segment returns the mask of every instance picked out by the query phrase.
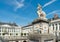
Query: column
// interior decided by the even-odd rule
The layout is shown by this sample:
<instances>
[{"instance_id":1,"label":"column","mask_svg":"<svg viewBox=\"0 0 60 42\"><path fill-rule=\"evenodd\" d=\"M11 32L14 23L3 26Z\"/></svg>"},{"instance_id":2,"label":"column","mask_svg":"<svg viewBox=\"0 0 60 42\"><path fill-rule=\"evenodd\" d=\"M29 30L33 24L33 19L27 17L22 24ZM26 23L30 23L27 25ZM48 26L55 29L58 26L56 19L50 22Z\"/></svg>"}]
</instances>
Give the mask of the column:
<instances>
[{"instance_id":1,"label":"column","mask_svg":"<svg viewBox=\"0 0 60 42\"><path fill-rule=\"evenodd\" d=\"M56 31L56 24L54 24L54 31Z\"/></svg>"},{"instance_id":2,"label":"column","mask_svg":"<svg viewBox=\"0 0 60 42\"><path fill-rule=\"evenodd\" d=\"M53 32L54 30L54 34L55 36L56 28L56 24L54 24L54 28Z\"/></svg>"},{"instance_id":3,"label":"column","mask_svg":"<svg viewBox=\"0 0 60 42\"><path fill-rule=\"evenodd\" d=\"M41 38L41 42L44 42L44 38Z\"/></svg>"},{"instance_id":4,"label":"column","mask_svg":"<svg viewBox=\"0 0 60 42\"><path fill-rule=\"evenodd\" d=\"M3 28L1 26L1 37L2 35L2 30Z\"/></svg>"},{"instance_id":5,"label":"column","mask_svg":"<svg viewBox=\"0 0 60 42\"><path fill-rule=\"evenodd\" d=\"M57 22L57 36L59 36L59 24Z\"/></svg>"},{"instance_id":6,"label":"column","mask_svg":"<svg viewBox=\"0 0 60 42\"><path fill-rule=\"evenodd\" d=\"M28 40L27 38L27 42L30 42L29 38Z\"/></svg>"},{"instance_id":7,"label":"column","mask_svg":"<svg viewBox=\"0 0 60 42\"><path fill-rule=\"evenodd\" d=\"M39 42L44 42L44 40L45 39L41 38L40 37Z\"/></svg>"},{"instance_id":8,"label":"column","mask_svg":"<svg viewBox=\"0 0 60 42\"><path fill-rule=\"evenodd\" d=\"M51 27L49 29L49 33L51 34L53 30L53 25L51 23Z\"/></svg>"},{"instance_id":9,"label":"column","mask_svg":"<svg viewBox=\"0 0 60 42\"><path fill-rule=\"evenodd\" d=\"M56 39L54 37L53 42L56 42Z\"/></svg>"},{"instance_id":10,"label":"column","mask_svg":"<svg viewBox=\"0 0 60 42\"><path fill-rule=\"evenodd\" d=\"M39 42L44 42L44 38L40 37L39 40Z\"/></svg>"}]
</instances>

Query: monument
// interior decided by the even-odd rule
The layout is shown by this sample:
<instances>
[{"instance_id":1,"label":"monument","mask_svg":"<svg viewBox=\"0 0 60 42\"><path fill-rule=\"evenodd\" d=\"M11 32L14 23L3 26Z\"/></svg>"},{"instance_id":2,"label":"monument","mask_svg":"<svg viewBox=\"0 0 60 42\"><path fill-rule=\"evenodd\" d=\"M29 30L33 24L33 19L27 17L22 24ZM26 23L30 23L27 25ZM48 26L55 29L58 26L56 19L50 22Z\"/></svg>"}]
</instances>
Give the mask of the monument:
<instances>
[{"instance_id":1,"label":"monument","mask_svg":"<svg viewBox=\"0 0 60 42\"><path fill-rule=\"evenodd\" d=\"M37 9L38 9L37 13L40 18L45 18L46 16L46 14L43 10L42 12L42 8L40 4L39 3Z\"/></svg>"},{"instance_id":2,"label":"monument","mask_svg":"<svg viewBox=\"0 0 60 42\"><path fill-rule=\"evenodd\" d=\"M53 35L49 33L49 22L47 18L46 19L46 14L42 9L42 7L39 3L37 8L38 10L37 9L38 18L33 21L32 24L33 24L35 28L39 28L35 30L35 29L31 32L29 34L28 39L33 40L35 41L33 42L46 42L50 41L51 42L55 42L55 39Z\"/></svg>"}]
</instances>

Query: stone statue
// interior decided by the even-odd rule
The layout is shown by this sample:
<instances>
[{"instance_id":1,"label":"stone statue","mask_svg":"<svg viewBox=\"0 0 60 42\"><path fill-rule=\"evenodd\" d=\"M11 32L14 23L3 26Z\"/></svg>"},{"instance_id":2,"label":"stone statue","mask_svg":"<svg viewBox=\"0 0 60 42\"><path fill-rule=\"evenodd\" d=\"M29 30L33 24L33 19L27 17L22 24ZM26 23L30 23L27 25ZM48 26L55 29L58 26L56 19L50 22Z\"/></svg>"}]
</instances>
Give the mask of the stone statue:
<instances>
[{"instance_id":1,"label":"stone statue","mask_svg":"<svg viewBox=\"0 0 60 42\"><path fill-rule=\"evenodd\" d=\"M40 4L39 3L37 9L39 10L37 11L39 18L42 11L42 8Z\"/></svg>"},{"instance_id":2,"label":"stone statue","mask_svg":"<svg viewBox=\"0 0 60 42\"><path fill-rule=\"evenodd\" d=\"M39 3L37 9L39 10L37 12L39 17L41 17L45 18L46 16L45 12L41 10L43 9L42 8L40 4Z\"/></svg>"}]
</instances>

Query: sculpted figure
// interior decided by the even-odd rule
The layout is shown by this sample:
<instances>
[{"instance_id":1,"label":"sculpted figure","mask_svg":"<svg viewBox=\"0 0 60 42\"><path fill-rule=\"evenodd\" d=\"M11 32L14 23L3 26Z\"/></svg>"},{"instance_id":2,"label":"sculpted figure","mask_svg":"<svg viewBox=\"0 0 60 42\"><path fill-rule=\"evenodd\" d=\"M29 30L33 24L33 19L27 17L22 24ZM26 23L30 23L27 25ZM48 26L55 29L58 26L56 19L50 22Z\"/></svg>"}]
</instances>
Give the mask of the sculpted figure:
<instances>
[{"instance_id":1,"label":"sculpted figure","mask_svg":"<svg viewBox=\"0 0 60 42\"><path fill-rule=\"evenodd\" d=\"M42 11L42 8L40 4L39 3L37 9L39 10L37 11L39 18Z\"/></svg>"},{"instance_id":2,"label":"sculpted figure","mask_svg":"<svg viewBox=\"0 0 60 42\"><path fill-rule=\"evenodd\" d=\"M42 8L40 4L39 3L37 9L39 10L37 12L39 17L41 17L45 18L46 16L45 12L41 10L43 9Z\"/></svg>"}]
</instances>

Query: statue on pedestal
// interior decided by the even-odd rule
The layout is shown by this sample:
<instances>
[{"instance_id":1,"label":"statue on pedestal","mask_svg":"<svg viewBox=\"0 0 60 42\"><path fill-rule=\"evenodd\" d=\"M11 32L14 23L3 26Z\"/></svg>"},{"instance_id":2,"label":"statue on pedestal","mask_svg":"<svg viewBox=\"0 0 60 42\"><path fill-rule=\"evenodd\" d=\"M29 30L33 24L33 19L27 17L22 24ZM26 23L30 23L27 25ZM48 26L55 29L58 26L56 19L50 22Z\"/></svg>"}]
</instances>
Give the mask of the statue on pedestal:
<instances>
[{"instance_id":1,"label":"statue on pedestal","mask_svg":"<svg viewBox=\"0 0 60 42\"><path fill-rule=\"evenodd\" d=\"M42 8L40 4L39 3L37 9L39 10L37 12L39 17L45 18L46 16L45 12L41 10L43 9Z\"/></svg>"}]
</instances>

